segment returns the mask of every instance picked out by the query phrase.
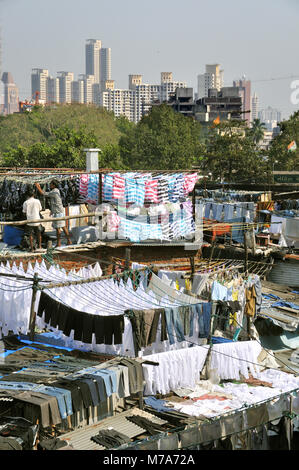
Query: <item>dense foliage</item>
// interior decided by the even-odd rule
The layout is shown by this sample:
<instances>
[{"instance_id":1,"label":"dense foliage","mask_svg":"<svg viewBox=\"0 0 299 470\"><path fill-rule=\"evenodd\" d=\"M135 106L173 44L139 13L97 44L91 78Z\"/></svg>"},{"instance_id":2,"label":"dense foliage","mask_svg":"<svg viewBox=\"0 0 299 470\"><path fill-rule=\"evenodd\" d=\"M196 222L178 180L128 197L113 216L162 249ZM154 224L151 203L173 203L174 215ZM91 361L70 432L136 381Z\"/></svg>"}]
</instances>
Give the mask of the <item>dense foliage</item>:
<instances>
[{"instance_id":1,"label":"dense foliage","mask_svg":"<svg viewBox=\"0 0 299 470\"><path fill-rule=\"evenodd\" d=\"M299 111L288 120L280 123L281 131L267 151L261 150L260 143L263 133L263 123L255 121L250 129L243 122L235 121L221 122L217 125L205 125L172 110L170 106L164 104L153 107L150 113L142 118L137 124L130 122L124 117L118 117L102 108L94 106L78 105L57 105L49 107L36 107L30 112L20 113L0 118L0 165L7 167L55 168L85 168L85 153L83 149L89 147L102 149L99 155L99 168L140 170L145 169L166 169L173 170L198 168L205 174L211 173L212 179L220 181L249 181L254 182L267 181L275 163L275 169L299 170L299 150L289 151L287 147L294 140L299 146Z\"/></svg>"}]
</instances>

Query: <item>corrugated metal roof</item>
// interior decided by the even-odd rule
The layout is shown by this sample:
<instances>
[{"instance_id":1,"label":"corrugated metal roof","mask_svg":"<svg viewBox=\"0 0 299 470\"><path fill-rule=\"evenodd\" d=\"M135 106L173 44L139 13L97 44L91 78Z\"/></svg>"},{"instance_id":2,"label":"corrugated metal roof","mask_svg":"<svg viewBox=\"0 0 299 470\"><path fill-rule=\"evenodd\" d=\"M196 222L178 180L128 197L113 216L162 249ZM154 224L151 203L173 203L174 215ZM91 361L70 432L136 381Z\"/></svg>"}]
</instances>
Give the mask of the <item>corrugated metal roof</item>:
<instances>
[{"instance_id":1,"label":"corrugated metal roof","mask_svg":"<svg viewBox=\"0 0 299 470\"><path fill-rule=\"evenodd\" d=\"M267 278L269 281L288 286L293 287L299 287L299 263L297 260L293 261L287 260L289 261L277 261L274 265L272 269Z\"/></svg>"},{"instance_id":2,"label":"corrugated metal roof","mask_svg":"<svg viewBox=\"0 0 299 470\"><path fill-rule=\"evenodd\" d=\"M96 435L101 429L106 429L110 427L116 430L132 439L146 432L144 429L126 419L126 416L137 415L149 418L154 422L160 424L164 424L168 422L137 408L132 408L134 409L127 410L115 416L104 419L103 421L95 425L87 426L62 435L59 439L66 440L76 450L106 450L105 447L99 445L91 440L91 437Z\"/></svg>"}]
</instances>

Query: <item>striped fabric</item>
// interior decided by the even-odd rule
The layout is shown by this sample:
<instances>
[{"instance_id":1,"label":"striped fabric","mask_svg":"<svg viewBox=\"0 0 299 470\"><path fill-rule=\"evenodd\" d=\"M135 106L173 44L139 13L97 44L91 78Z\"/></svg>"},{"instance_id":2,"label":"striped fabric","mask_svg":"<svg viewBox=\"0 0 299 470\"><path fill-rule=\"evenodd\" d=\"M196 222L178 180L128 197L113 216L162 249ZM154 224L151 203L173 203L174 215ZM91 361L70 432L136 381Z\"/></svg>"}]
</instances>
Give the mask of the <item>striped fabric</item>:
<instances>
[{"instance_id":1,"label":"striped fabric","mask_svg":"<svg viewBox=\"0 0 299 470\"><path fill-rule=\"evenodd\" d=\"M145 195L145 182L142 178L137 179L133 178L126 178L126 202L130 203L134 203L138 205L144 205Z\"/></svg>"},{"instance_id":2,"label":"striped fabric","mask_svg":"<svg viewBox=\"0 0 299 470\"><path fill-rule=\"evenodd\" d=\"M198 178L197 172L192 174L185 174L183 179L184 179L183 187L184 193L186 196L193 191L195 185Z\"/></svg>"},{"instance_id":3,"label":"striped fabric","mask_svg":"<svg viewBox=\"0 0 299 470\"><path fill-rule=\"evenodd\" d=\"M87 174L81 174L80 177L79 188L79 192L81 196L85 197L87 196L88 188L89 175Z\"/></svg>"},{"instance_id":4,"label":"striped fabric","mask_svg":"<svg viewBox=\"0 0 299 470\"><path fill-rule=\"evenodd\" d=\"M113 181L112 196L113 199L124 199L125 195L125 178L120 176L119 174L115 174L113 177Z\"/></svg>"},{"instance_id":5,"label":"striped fabric","mask_svg":"<svg viewBox=\"0 0 299 470\"><path fill-rule=\"evenodd\" d=\"M180 198L184 197L184 178L182 174L178 174L172 191L171 201L174 202L178 201Z\"/></svg>"},{"instance_id":6,"label":"striped fabric","mask_svg":"<svg viewBox=\"0 0 299 470\"><path fill-rule=\"evenodd\" d=\"M113 175L107 174L106 175L102 175L102 183L103 187L102 192L102 196L104 201L110 201L112 200L113 190Z\"/></svg>"},{"instance_id":7,"label":"striped fabric","mask_svg":"<svg viewBox=\"0 0 299 470\"><path fill-rule=\"evenodd\" d=\"M158 195L158 181L156 180L148 180L146 181L145 182L145 201L148 202L157 203L159 202Z\"/></svg>"},{"instance_id":8,"label":"striped fabric","mask_svg":"<svg viewBox=\"0 0 299 470\"><path fill-rule=\"evenodd\" d=\"M99 183L99 175L95 174L91 174L90 176L89 174L88 188L86 198L87 202L91 204L96 204L98 203Z\"/></svg>"},{"instance_id":9,"label":"striped fabric","mask_svg":"<svg viewBox=\"0 0 299 470\"><path fill-rule=\"evenodd\" d=\"M118 231L120 223L120 218L117 214L116 212L110 212L107 216L107 231L110 232L114 232Z\"/></svg>"},{"instance_id":10,"label":"striped fabric","mask_svg":"<svg viewBox=\"0 0 299 470\"><path fill-rule=\"evenodd\" d=\"M162 174L154 176L150 174L142 174L134 172L128 172L123 175L116 173L107 174L103 176L103 198L107 201L115 200L124 198L129 203L135 203L142 206L146 202L157 203L176 202L183 198L187 197L188 194L193 191L197 178L197 173L187 174L178 173L170 174ZM86 183L83 178L82 185L82 192L87 184Z\"/></svg>"}]
</instances>

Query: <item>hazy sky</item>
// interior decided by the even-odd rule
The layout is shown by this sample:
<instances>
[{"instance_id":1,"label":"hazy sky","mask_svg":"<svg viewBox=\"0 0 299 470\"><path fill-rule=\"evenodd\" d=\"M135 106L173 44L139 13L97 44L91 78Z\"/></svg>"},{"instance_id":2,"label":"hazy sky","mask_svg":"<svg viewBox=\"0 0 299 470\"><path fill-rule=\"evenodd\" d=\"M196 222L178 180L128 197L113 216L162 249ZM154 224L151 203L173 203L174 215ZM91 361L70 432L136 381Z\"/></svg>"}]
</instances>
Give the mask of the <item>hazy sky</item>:
<instances>
[{"instance_id":1,"label":"hazy sky","mask_svg":"<svg viewBox=\"0 0 299 470\"><path fill-rule=\"evenodd\" d=\"M252 90L257 92L260 100L260 108L270 106L281 109L284 119L297 110L299 106L291 103L291 83L299 77L299 0L191 0L105 0L0 0L0 16L2 51L2 70L11 72L22 99L31 97L31 68L46 68L53 77L61 70L74 72L76 80L78 75L85 72L85 41L91 38L102 40L102 47L110 47L112 51L112 78L117 88L128 88L128 74L142 74L144 83L159 84L161 71L173 72L174 80L184 81L196 91L197 85L197 75L205 71L205 64L220 63L224 71L225 86L231 86L233 80L244 76L252 81Z\"/></svg>"}]
</instances>

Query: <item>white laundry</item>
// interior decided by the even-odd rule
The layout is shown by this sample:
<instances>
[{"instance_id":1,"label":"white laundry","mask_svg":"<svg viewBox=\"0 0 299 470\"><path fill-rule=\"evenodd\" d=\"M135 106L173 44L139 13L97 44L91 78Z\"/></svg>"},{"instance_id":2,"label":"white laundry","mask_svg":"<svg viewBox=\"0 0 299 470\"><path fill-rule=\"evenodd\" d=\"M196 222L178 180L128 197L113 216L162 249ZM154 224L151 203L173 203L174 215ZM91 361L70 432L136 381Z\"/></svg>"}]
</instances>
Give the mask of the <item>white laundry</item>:
<instances>
[{"instance_id":1,"label":"white laundry","mask_svg":"<svg viewBox=\"0 0 299 470\"><path fill-rule=\"evenodd\" d=\"M242 341L240 342L231 342L216 344L213 345L211 355L211 363L210 368L216 370L220 378L224 380L231 379L240 380L240 374L247 378L249 377L249 371L253 377L257 377L259 372L258 357L262 349L261 345L256 341Z\"/></svg>"},{"instance_id":2,"label":"white laundry","mask_svg":"<svg viewBox=\"0 0 299 470\"><path fill-rule=\"evenodd\" d=\"M207 346L195 346L193 347L146 356L147 360L159 363L158 366L143 364L144 375L146 384L144 394L151 395L158 393L166 394L175 389L194 386L200 377L200 373L204 365L208 350Z\"/></svg>"}]
</instances>

